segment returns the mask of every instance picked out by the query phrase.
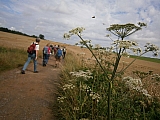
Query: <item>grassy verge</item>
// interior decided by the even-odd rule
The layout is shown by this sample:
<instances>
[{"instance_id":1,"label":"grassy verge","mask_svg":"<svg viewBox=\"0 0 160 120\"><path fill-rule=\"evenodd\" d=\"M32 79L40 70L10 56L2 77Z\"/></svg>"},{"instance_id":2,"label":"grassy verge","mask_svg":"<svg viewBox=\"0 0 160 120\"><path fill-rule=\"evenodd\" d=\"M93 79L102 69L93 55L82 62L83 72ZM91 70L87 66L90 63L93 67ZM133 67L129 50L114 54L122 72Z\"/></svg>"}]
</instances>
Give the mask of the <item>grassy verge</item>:
<instances>
[{"instance_id":1,"label":"grassy verge","mask_svg":"<svg viewBox=\"0 0 160 120\"><path fill-rule=\"evenodd\" d=\"M1 46L0 47L0 57L1 55L0 60L0 67L1 65L0 69L0 73L4 72L5 71L10 70L14 68L16 68L22 66L23 66L23 65L27 58L27 54L25 50L18 49L14 48L8 48Z\"/></svg>"},{"instance_id":2,"label":"grassy verge","mask_svg":"<svg viewBox=\"0 0 160 120\"><path fill-rule=\"evenodd\" d=\"M84 60L80 59L82 57L72 54L68 53L65 60L65 63L62 69L61 76L61 81L58 88L56 107L56 110L58 114L57 120L104 120L108 119L107 108L108 100L107 102L108 96L108 82L105 78L103 72L98 69L96 66L94 70L94 64L92 67L88 67L84 66ZM153 120L160 119L160 108L159 110L160 105L159 101L154 95L150 98L138 91L133 89L129 89L125 85L123 80L117 78L114 83L112 90L112 94L111 98L112 98L111 110L112 110L111 114L111 118L117 120L135 120L133 119L142 120L142 119L149 120ZM146 88L143 86L143 91Z\"/></svg>"}]
</instances>

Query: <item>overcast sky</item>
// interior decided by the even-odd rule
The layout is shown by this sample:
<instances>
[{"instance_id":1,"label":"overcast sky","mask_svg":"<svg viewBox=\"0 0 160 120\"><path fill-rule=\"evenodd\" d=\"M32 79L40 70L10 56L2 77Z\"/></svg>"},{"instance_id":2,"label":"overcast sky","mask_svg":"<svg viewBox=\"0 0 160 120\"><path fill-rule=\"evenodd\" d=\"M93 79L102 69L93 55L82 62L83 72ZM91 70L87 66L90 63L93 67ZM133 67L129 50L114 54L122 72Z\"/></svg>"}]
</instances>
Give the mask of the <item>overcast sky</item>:
<instances>
[{"instance_id":1,"label":"overcast sky","mask_svg":"<svg viewBox=\"0 0 160 120\"><path fill-rule=\"evenodd\" d=\"M110 34L106 29L112 24L121 24L132 23L137 25L138 22L142 22L147 23L147 27L139 31L132 35L126 39L134 40L139 42L140 46L144 46L145 43L148 42L154 43L160 47L160 0L0 0L0 26L25 33L29 35L34 35L39 36L39 34L43 34L46 39L63 43L74 44L79 41L78 37L73 37L69 40L63 40L63 34L74 28L79 27L83 27L86 29L83 33L83 38L92 40L92 44L99 44L104 47L109 46L111 42L105 35ZM116 39L113 34L111 37L114 39ZM91 17L95 16L95 18Z\"/></svg>"}]
</instances>

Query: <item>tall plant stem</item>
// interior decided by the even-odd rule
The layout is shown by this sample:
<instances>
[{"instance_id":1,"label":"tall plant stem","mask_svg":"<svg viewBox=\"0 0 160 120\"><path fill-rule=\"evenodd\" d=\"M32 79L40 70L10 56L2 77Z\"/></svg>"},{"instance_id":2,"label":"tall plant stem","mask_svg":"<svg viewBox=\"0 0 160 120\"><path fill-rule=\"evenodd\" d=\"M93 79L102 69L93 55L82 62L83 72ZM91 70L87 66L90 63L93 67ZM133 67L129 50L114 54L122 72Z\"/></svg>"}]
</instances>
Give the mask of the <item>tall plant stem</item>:
<instances>
[{"instance_id":1,"label":"tall plant stem","mask_svg":"<svg viewBox=\"0 0 160 120\"><path fill-rule=\"evenodd\" d=\"M108 120L111 120L111 96L112 88L113 80L115 76L118 66L119 62L121 58L121 57L120 53L124 51L126 49L121 50L123 49L121 47L119 51L117 54L117 56L114 68L112 74L111 79L109 83L108 94Z\"/></svg>"}]
</instances>

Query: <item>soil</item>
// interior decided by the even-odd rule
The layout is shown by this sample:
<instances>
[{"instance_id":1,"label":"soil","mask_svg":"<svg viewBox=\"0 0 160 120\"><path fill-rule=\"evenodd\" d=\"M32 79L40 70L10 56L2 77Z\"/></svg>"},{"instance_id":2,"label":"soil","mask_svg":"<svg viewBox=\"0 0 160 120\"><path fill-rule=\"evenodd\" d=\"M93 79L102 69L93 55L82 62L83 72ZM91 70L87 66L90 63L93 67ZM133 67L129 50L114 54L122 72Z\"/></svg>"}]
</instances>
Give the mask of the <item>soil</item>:
<instances>
[{"instance_id":1,"label":"soil","mask_svg":"<svg viewBox=\"0 0 160 120\"><path fill-rule=\"evenodd\" d=\"M21 74L21 68L19 68L5 72L4 73L0 75L0 120L57 120L54 116L54 112L52 110L52 106L55 100L56 84L54 83L57 83L59 79L59 75L60 69L54 67L55 61L55 59L52 55L46 67L42 67L42 59L38 59L38 68L39 73L33 73L33 62L30 63L26 71L26 74Z\"/></svg>"}]
</instances>

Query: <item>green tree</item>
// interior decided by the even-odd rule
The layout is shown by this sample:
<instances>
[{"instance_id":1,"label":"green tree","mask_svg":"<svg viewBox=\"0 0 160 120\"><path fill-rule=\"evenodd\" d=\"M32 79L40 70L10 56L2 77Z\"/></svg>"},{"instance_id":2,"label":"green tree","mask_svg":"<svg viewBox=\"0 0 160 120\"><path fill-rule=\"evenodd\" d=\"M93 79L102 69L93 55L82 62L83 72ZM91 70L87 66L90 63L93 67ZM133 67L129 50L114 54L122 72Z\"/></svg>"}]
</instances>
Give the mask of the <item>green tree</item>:
<instances>
[{"instance_id":1,"label":"green tree","mask_svg":"<svg viewBox=\"0 0 160 120\"><path fill-rule=\"evenodd\" d=\"M44 39L44 35L40 34L39 37L40 39Z\"/></svg>"}]
</instances>

